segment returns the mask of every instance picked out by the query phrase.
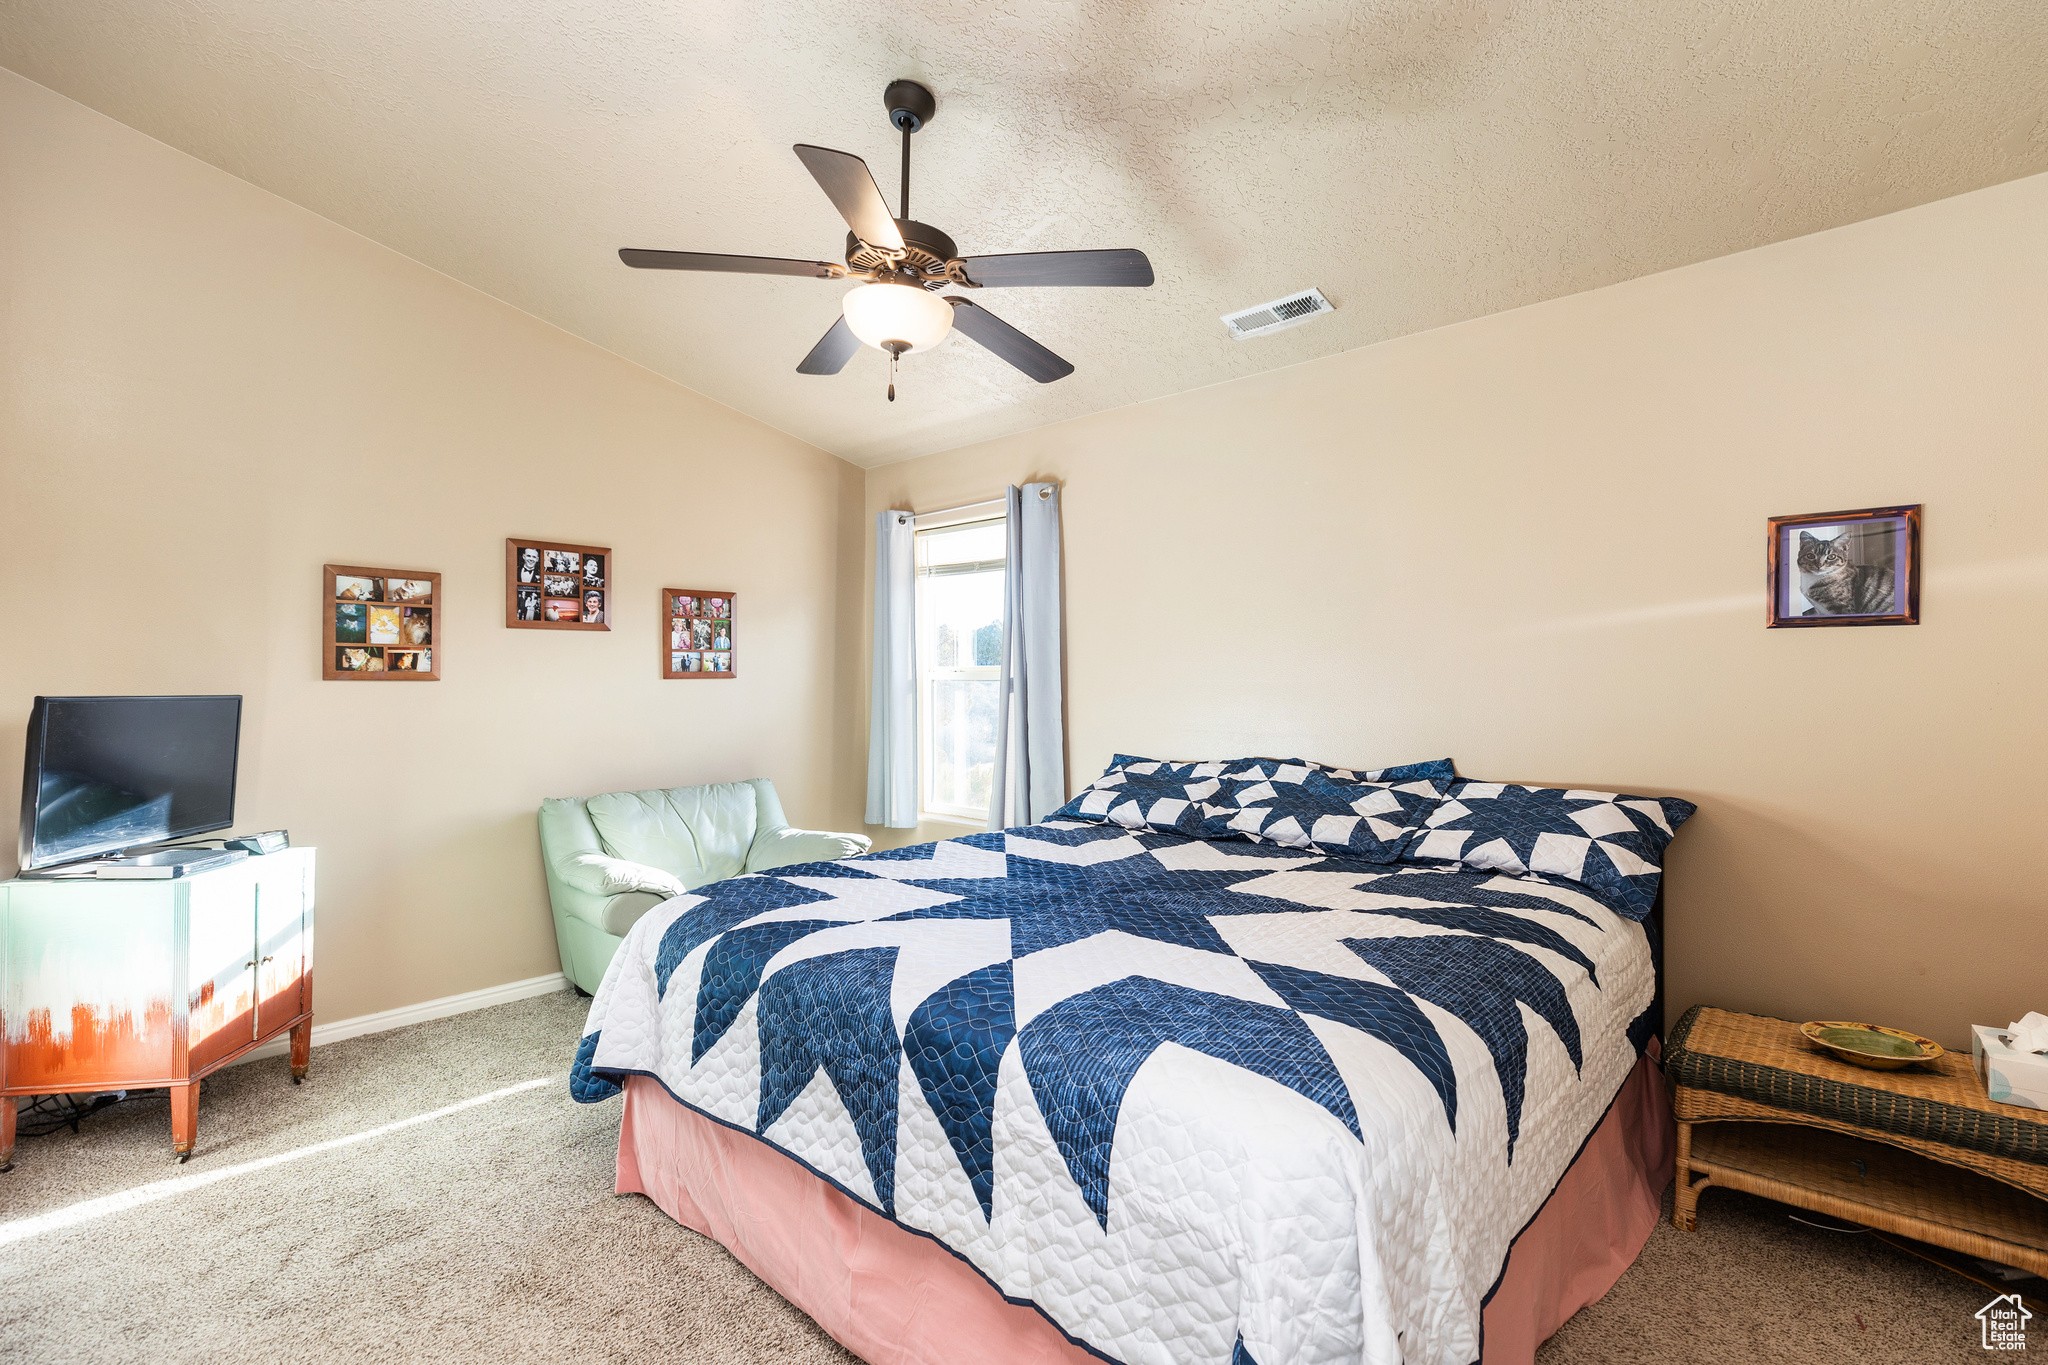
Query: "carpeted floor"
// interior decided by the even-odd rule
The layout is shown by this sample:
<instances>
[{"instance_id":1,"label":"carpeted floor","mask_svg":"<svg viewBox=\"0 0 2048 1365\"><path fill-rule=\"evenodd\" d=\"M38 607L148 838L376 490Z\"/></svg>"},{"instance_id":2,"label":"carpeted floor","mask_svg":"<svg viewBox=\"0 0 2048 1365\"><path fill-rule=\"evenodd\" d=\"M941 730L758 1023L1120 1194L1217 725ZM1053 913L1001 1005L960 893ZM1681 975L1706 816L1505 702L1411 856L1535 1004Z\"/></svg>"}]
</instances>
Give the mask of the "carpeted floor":
<instances>
[{"instance_id":1,"label":"carpeted floor","mask_svg":"<svg viewBox=\"0 0 2048 1365\"><path fill-rule=\"evenodd\" d=\"M643 1198L610 1194L620 1104L574 1105L563 1078L588 1003L568 992L315 1049L309 1082L294 1090L281 1058L232 1068L205 1083L197 1154L183 1167L169 1162L167 1100L132 1100L88 1121L82 1133L23 1139L13 1170L0 1175L0 1361L517 1361L850 1362L854 1359L714 1244L675 1225ZM1688 1237L1662 1225L1638 1263L1606 1298L1576 1316L1538 1355L1543 1365L1642 1362L1923 1362L1982 1358L1973 1314L1990 1295L1867 1236L1835 1234L1791 1223L1782 1207L1721 1190L1705 1195L1700 1233ZM162 1197L109 1211L85 1202L139 1192ZM452 1113L421 1119L456 1103L510 1090Z\"/></svg>"}]
</instances>

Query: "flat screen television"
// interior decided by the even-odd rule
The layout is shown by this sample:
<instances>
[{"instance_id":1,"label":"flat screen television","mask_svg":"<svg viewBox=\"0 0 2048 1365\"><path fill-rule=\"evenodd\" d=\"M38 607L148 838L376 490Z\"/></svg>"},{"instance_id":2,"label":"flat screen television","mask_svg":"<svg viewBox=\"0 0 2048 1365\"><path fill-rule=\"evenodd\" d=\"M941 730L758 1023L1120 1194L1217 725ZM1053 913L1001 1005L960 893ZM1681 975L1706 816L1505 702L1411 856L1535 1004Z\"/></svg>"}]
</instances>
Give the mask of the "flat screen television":
<instances>
[{"instance_id":1,"label":"flat screen television","mask_svg":"<svg viewBox=\"0 0 2048 1365\"><path fill-rule=\"evenodd\" d=\"M155 696L151 697L36 697L27 729L18 865L26 871L206 833L233 824L241 696Z\"/></svg>"}]
</instances>

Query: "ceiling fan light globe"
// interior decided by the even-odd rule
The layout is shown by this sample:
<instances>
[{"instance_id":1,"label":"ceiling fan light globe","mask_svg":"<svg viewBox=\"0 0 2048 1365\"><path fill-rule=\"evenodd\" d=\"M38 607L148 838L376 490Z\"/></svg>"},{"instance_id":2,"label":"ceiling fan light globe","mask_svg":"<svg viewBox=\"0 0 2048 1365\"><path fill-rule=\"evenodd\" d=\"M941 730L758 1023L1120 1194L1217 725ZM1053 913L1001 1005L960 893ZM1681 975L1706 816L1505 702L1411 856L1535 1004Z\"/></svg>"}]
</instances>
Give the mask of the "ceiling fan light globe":
<instances>
[{"instance_id":1,"label":"ceiling fan light globe","mask_svg":"<svg viewBox=\"0 0 2048 1365\"><path fill-rule=\"evenodd\" d=\"M914 286L889 283L861 284L844 295L843 312L848 328L866 345L885 350L884 342L905 342L907 353L926 350L941 343L953 329L953 308L941 296Z\"/></svg>"}]
</instances>

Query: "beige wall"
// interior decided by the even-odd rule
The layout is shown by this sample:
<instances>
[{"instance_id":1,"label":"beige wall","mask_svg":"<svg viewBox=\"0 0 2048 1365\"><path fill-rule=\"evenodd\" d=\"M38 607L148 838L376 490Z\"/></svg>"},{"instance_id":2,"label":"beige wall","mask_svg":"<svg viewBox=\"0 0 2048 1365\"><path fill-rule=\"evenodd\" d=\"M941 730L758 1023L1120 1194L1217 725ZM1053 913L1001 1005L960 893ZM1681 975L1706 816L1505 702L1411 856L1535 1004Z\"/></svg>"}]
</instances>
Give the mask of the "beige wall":
<instances>
[{"instance_id":1,"label":"beige wall","mask_svg":"<svg viewBox=\"0 0 2048 1365\"><path fill-rule=\"evenodd\" d=\"M1670 855L1668 972L1673 1011L1699 1001L1790 1016L1876 1018L1966 1046L1968 1027L2048 1007L2048 910L2040 864L2048 806L2048 619L2048 177L2037 177L1741 255L869 473L868 510L962 504L1032 478L1063 482L1071 773L1085 782L1115 750L1188 758L1260 751L1372 766L1451 754L1469 776L1685 796L1702 807ZM1925 505L1923 624L1908 628L1765 630L1765 518L1914 501Z\"/></svg>"},{"instance_id":2,"label":"beige wall","mask_svg":"<svg viewBox=\"0 0 2048 1365\"><path fill-rule=\"evenodd\" d=\"M842 732L834 695L859 684L853 634L858 574L858 470L19 78L0 71L0 551L7 565L7 624L0 645L0 766L9 852L25 718L36 693L237 692L246 696L238 828L284 827L320 851L317 1012L334 1020L554 971L557 959L537 851L533 812L543 796L771 775L796 822L846 829L858 816L859 732ZM323 561L440 570L444 573L444 681L402 685L320 681L317 603ZM503 628L503 538L514 533L611 545L619 593L610 634L516 631ZM737 590L740 678L715 684L657 680L656 599L665 583Z\"/></svg>"}]
</instances>

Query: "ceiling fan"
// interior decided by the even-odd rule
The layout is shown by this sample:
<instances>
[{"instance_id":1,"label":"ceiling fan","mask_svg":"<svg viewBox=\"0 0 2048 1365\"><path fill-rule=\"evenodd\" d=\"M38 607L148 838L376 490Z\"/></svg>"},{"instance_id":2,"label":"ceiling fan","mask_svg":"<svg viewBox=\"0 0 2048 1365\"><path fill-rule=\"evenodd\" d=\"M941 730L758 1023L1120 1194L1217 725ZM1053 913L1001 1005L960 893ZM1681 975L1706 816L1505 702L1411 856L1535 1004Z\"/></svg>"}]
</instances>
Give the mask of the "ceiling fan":
<instances>
[{"instance_id":1,"label":"ceiling fan","mask_svg":"<svg viewBox=\"0 0 2048 1365\"><path fill-rule=\"evenodd\" d=\"M793 149L851 228L846 240L845 263L627 248L618 253L627 267L800 276L863 281L843 297L842 315L796 368L803 375L838 374L863 342L890 355L889 401L894 401L896 364L902 355L935 347L955 328L1035 380L1047 384L1073 372L1073 365L987 310L947 290L1027 286L1144 287L1155 282L1149 259L1137 249L1038 252L962 257L946 232L909 218L911 136L935 115L935 97L921 84L901 79L888 85L884 98L891 124L903 135L899 212L893 217L865 161L849 153L798 143Z\"/></svg>"}]
</instances>

